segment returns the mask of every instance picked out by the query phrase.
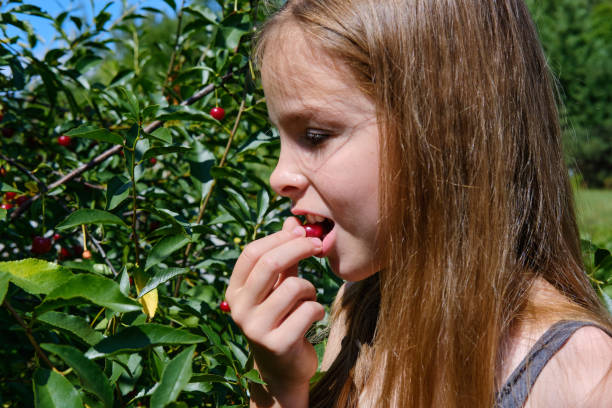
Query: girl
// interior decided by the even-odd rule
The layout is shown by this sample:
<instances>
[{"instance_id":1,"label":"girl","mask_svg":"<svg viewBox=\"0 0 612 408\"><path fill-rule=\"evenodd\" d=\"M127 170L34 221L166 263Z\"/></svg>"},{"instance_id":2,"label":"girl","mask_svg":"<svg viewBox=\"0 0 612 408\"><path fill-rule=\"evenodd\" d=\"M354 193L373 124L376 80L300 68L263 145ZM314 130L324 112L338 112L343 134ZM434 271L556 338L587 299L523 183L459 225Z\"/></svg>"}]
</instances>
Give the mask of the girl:
<instances>
[{"instance_id":1,"label":"girl","mask_svg":"<svg viewBox=\"0 0 612 408\"><path fill-rule=\"evenodd\" d=\"M238 259L226 293L234 319L249 340L257 367L267 385L252 387L252 406L320 407L612 407L612 324L583 271L570 186L562 158L559 122L551 80L533 23L522 0L290 0L261 30L256 51L270 118L280 132L281 154L270 181L276 192L291 199L293 214L306 219L306 227L293 217L285 221L282 231L250 243ZM297 261L314 255L328 257L334 273L346 281L333 305L331 329L321 369L327 372L310 391L309 380L317 370L317 355L303 335L312 323L325 316L312 285L297 275Z\"/></svg>"}]
</instances>

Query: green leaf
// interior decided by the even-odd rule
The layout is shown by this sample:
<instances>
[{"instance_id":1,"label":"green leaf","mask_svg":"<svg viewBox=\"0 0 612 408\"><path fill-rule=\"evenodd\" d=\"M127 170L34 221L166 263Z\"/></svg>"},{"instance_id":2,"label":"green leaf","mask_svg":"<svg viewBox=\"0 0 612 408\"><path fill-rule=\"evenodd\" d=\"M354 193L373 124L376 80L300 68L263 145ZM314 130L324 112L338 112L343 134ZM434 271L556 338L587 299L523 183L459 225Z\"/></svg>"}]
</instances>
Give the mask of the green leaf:
<instances>
[{"instance_id":1,"label":"green leaf","mask_svg":"<svg viewBox=\"0 0 612 408\"><path fill-rule=\"evenodd\" d=\"M192 373L192 362L196 345L194 345L184 350L171 360L165 367L158 385L151 397L150 403L151 408L163 408L169 403L175 401L180 393L190 380Z\"/></svg>"},{"instance_id":2,"label":"green leaf","mask_svg":"<svg viewBox=\"0 0 612 408\"><path fill-rule=\"evenodd\" d=\"M179 275L184 274L188 272L188 268L169 268L167 269L155 268L155 273L147 282L140 292L138 298L142 297L143 295L156 288L160 285Z\"/></svg>"},{"instance_id":3,"label":"green leaf","mask_svg":"<svg viewBox=\"0 0 612 408\"><path fill-rule=\"evenodd\" d=\"M262 380L259 373L256 369L252 369L245 374L241 375L246 378L250 381L256 383L264 385L266 385L265 381Z\"/></svg>"},{"instance_id":4,"label":"green leaf","mask_svg":"<svg viewBox=\"0 0 612 408\"><path fill-rule=\"evenodd\" d=\"M121 99L122 104L126 107L133 119L138 123L140 122L140 110L138 101L132 92L129 91L125 88L120 85L117 89L118 94Z\"/></svg>"},{"instance_id":5,"label":"green leaf","mask_svg":"<svg viewBox=\"0 0 612 408\"><path fill-rule=\"evenodd\" d=\"M155 115L160 108L160 105L156 104L152 105L150 105L144 108L143 111L143 116L145 119L151 117L155 116Z\"/></svg>"},{"instance_id":6,"label":"green leaf","mask_svg":"<svg viewBox=\"0 0 612 408\"><path fill-rule=\"evenodd\" d=\"M82 408L83 404L82 400L78 392L70 382L65 377L60 374L50 370L42 368L38 368L34 373L33 378L33 384L34 404L36 408Z\"/></svg>"},{"instance_id":7,"label":"green leaf","mask_svg":"<svg viewBox=\"0 0 612 408\"><path fill-rule=\"evenodd\" d=\"M124 295L129 296L130 286L130 278L127 271L128 270L126 266L124 265L121 272L120 271L119 280L119 284L120 290Z\"/></svg>"},{"instance_id":8,"label":"green leaf","mask_svg":"<svg viewBox=\"0 0 612 408\"><path fill-rule=\"evenodd\" d=\"M52 291L37 309L38 313L53 309L66 303L59 299L68 299L83 298L95 304L106 307L117 312L126 312L140 310L139 303L121 293L120 289L118 284L112 280L102 276L89 274L80 274L74 276L63 284Z\"/></svg>"},{"instance_id":9,"label":"green leaf","mask_svg":"<svg viewBox=\"0 0 612 408\"><path fill-rule=\"evenodd\" d=\"M3 192L10 192L21 193L21 191L3 182L1 184L0 191Z\"/></svg>"},{"instance_id":10,"label":"green leaf","mask_svg":"<svg viewBox=\"0 0 612 408\"><path fill-rule=\"evenodd\" d=\"M114 224L126 226L123 220L117 216L109 212L95 209L80 209L70 214L60 223L56 226L56 230L65 230L84 224Z\"/></svg>"},{"instance_id":11,"label":"green leaf","mask_svg":"<svg viewBox=\"0 0 612 408\"><path fill-rule=\"evenodd\" d=\"M104 337L101 333L93 329L86 320L80 317L71 315L65 313L53 311L49 311L37 317L37 320L59 329L65 330L70 332L81 339L86 343L90 345L94 345L101 341Z\"/></svg>"},{"instance_id":12,"label":"green leaf","mask_svg":"<svg viewBox=\"0 0 612 408\"><path fill-rule=\"evenodd\" d=\"M228 345L231 350L233 355L238 362L239 362L241 367L244 368L246 363L248 359L248 357L242 349L232 341L227 341Z\"/></svg>"},{"instance_id":13,"label":"green leaf","mask_svg":"<svg viewBox=\"0 0 612 408\"><path fill-rule=\"evenodd\" d=\"M87 125L83 125L66 133L66 135L73 137L77 137L90 139L95 140L102 142L106 142L114 144L123 144L123 138L120 136L104 128L98 128L93 126Z\"/></svg>"},{"instance_id":14,"label":"green leaf","mask_svg":"<svg viewBox=\"0 0 612 408\"><path fill-rule=\"evenodd\" d=\"M59 356L68 365L69 365L80 378L84 389L89 391L101 399L105 407L112 408L113 404L113 390L108 379L97 364L87 358L77 349L71 346L45 343L39 345L44 349Z\"/></svg>"},{"instance_id":15,"label":"green leaf","mask_svg":"<svg viewBox=\"0 0 612 408\"><path fill-rule=\"evenodd\" d=\"M128 198L132 182L126 179L125 177L115 176L107 183L106 206L106 210L112 210Z\"/></svg>"},{"instance_id":16,"label":"green leaf","mask_svg":"<svg viewBox=\"0 0 612 408\"><path fill-rule=\"evenodd\" d=\"M96 358L109 355L134 351L153 346L162 345L193 344L203 342L205 338L186 331L158 324L149 324L137 325L126 328L113 336L106 338L91 348L85 355L89 358Z\"/></svg>"},{"instance_id":17,"label":"green leaf","mask_svg":"<svg viewBox=\"0 0 612 408\"><path fill-rule=\"evenodd\" d=\"M8 274L10 281L27 292L33 294L45 294L49 293L69 280L73 275L70 271L57 264L38 259L29 258L20 261L0 262L0 271Z\"/></svg>"},{"instance_id":18,"label":"green leaf","mask_svg":"<svg viewBox=\"0 0 612 408\"><path fill-rule=\"evenodd\" d=\"M172 137L171 133L169 129L164 127L161 127L152 132L153 133L147 134L145 132L145 136L149 136L154 138L155 139L165 143L168 144L172 143Z\"/></svg>"},{"instance_id":19,"label":"green leaf","mask_svg":"<svg viewBox=\"0 0 612 408\"><path fill-rule=\"evenodd\" d=\"M268 210L269 206L269 201L270 199L268 191L263 188L258 192L257 203L257 224L261 224Z\"/></svg>"},{"instance_id":20,"label":"green leaf","mask_svg":"<svg viewBox=\"0 0 612 408\"><path fill-rule=\"evenodd\" d=\"M159 241L151 250L147 258L145 266L145 270L149 269L153 266L158 264L169 256L174 252L186 245L191 240L187 236L180 234L178 235L166 236Z\"/></svg>"},{"instance_id":21,"label":"green leaf","mask_svg":"<svg viewBox=\"0 0 612 408\"><path fill-rule=\"evenodd\" d=\"M9 274L4 272L0 272L0 305L3 302L6 295L8 289L9 279L10 278Z\"/></svg>"},{"instance_id":22,"label":"green leaf","mask_svg":"<svg viewBox=\"0 0 612 408\"><path fill-rule=\"evenodd\" d=\"M147 150L142 158L143 161L153 157L174 153L180 153L184 154L190 151L191 149L187 147L179 146L165 146L163 147L154 147Z\"/></svg>"},{"instance_id":23,"label":"green leaf","mask_svg":"<svg viewBox=\"0 0 612 408\"><path fill-rule=\"evenodd\" d=\"M200 374L192 376L190 382L193 383L198 383L202 382L207 383L215 382L220 383L226 383L227 381L223 376L214 374Z\"/></svg>"},{"instance_id":24,"label":"green leaf","mask_svg":"<svg viewBox=\"0 0 612 408\"><path fill-rule=\"evenodd\" d=\"M185 106L178 105L174 105L163 109L162 113L157 117L158 120L167 121L179 120L192 121L198 122L205 121L215 121L208 113L198 110L194 108Z\"/></svg>"}]
</instances>

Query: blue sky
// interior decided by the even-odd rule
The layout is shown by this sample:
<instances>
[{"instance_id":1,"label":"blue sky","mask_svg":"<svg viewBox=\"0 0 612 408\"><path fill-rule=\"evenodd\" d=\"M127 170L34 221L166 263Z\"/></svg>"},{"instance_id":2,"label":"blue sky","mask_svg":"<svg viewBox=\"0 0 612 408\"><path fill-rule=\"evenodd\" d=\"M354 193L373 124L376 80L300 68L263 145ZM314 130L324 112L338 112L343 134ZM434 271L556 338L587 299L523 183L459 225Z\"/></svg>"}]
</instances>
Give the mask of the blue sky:
<instances>
[{"instance_id":1,"label":"blue sky","mask_svg":"<svg viewBox=\"0 0 612 408\"><path fill-rule=\"evenodd\" d=\"M135 6L139 8L146 7L153 7L161 10L170 15L174 15L174 13L168 5L162 0L119 0L111 1L89 0L24 0L22 4L28 4L38 6L53 17L55 17L64 11L71 11L70 15L72 15L83 18L87 21L92 22L94 16L98 14L109 2L112 3L107 10L112 15L111 22L121 15L124 6L131 7ZM19 14L17 18L27 20L32 26L40 38L38 44L34 49L35 54L43 57L47 50L52 46L56 32L49 20L34 16ZM63 28L69 36L76 31L76 26L67 18L63 24ZM23 32L11 26L7 26L7 34L10 36L18 35L25 39ZM0 1L0 12L5 12L16 6L11 4L7 5ZM180 4L180 0L175 2Z\"/></svg>"}]
</instances>

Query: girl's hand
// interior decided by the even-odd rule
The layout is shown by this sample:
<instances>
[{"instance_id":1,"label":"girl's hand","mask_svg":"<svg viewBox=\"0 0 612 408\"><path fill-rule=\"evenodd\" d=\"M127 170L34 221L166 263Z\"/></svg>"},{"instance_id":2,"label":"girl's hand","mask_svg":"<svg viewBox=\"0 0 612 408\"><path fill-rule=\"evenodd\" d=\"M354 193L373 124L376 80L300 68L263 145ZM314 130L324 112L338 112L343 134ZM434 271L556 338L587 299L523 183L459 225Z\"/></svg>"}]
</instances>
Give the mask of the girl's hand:
<instances>
[{"instance_id":1,"label":"girl's hand","mask_svg":"<svg viewBox=\"0 0 612 408\"><path fill-rule=\"evenodd\" d=\"M226 293L226 299L230 306L232 319L241 328L251 345L256 364L263 378L268 384L267 390L275 399L295 393L307 393L309 380L316 372L318 360L313 346L304 338L304 334L314 322L323 318L325 313L322 305L316 302L316 289L309 281L297 277L297 265L300 260L315 255L321 251L322 243L318 238L305 238L305 231L296 218L292 217L286 220L281 231L248 244L236 262Z\"/></svg>"}]
</instances>

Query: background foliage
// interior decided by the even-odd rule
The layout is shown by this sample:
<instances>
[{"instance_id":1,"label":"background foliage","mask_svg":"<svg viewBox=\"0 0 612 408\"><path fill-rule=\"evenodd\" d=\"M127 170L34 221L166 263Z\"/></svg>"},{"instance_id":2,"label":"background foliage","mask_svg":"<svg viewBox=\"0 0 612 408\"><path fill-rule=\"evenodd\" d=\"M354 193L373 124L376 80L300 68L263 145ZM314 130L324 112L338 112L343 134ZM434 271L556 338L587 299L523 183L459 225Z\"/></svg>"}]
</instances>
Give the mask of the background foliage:
<instances>
[{"instance_id":1,"label":"background foliage","mask_svg":"<svg viewBox=\"0 0 612 408\"><path fill-rule=\"evenodd\" d=\"M266 182L278 152L278 141L267 122L263 95L249 58L253 29L267 11L255 0L185 1L164 0L175 12L168 16L144 2L140 7L127 7L117 20L104 7L90 20L70 11L51 16L42 9L17 1L5 2L0 9L0 95L1 101L0 174L2 205L0 212L0 359L0 402L3 407L131 407L135 406L212 407L246 406L249 381L260 381L249 357L248 346L220 305L234 263L245 243L278 230L287 213L287 202L276 196ZM609 143L610 116L604 112L609 101L609 44L591 37L604 30L607 3L569 0L558 7L552 0L539 2L535 13L553 65L565 90L568 136ZM612 309L612 258L607 250L583 241L587 273ZM301 273L316 285L321 303L329 304L340 283L319 260L308 259L302 264ZM43 56L35 53L38 32L23 18L28 14L52 21L59 39ZM225 116L218 121L209 114L216 105L225 109ZM312 341L321 341L322 326L313 328ZM7 36L7 26L19 29L23 36ZM609 175L606 170L592 179L603 184ZM577 160L588 183L592 182L577 154ZM611 168L601 163L594 173ZM592 148L594 154L606 149Z\"/></svg>"},{"instance_id":2,"label":"background foliage","mask_svg":"<svg viewBox=\"0 0 612 408\"><path fill-rule=\"evenodd\" d=\"M581 176L584 184L592 187L612 189L612 0L526 0L536 23L551 67L558 80L563 104L562 114L565 128L565 143L569 167Z\"/></svg>"}]
</instances>

